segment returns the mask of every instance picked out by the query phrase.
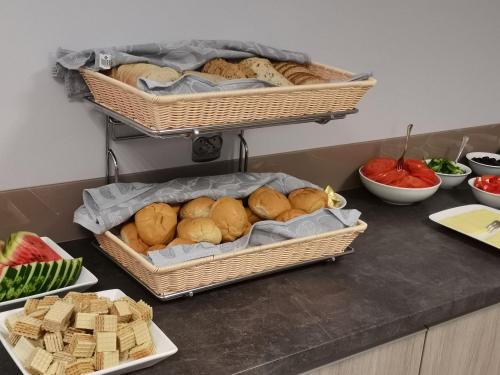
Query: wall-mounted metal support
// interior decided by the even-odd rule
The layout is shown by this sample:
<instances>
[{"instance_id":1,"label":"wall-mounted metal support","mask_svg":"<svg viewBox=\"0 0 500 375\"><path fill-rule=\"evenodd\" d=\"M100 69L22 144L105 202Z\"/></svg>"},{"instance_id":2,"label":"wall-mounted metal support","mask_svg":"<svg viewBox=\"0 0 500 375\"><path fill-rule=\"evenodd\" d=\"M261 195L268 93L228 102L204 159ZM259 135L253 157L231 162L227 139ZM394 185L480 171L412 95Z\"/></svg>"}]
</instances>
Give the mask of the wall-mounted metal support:
<instances>
[{"instance_id":1,"label":"wall-mounted metal support","mask_svg":"<svg viewBox=\"0 0 500 375\"><path fill-rule=\"evenodd\" d=\"M244 137L244 130L241 130L238 136L240 140L239 150L238 169L239 172L247 172L248 170L248 164L249 152L248 145L245 138Z\"/></svg>"},{"instance_id":2,"label":"wall-mounted metal support","mask_svg":"<svg viewBox=\"0 0 500 375\"><path fill-rule=\"evenodd\" d=\"M343 119L348 115L358 113L357 109L338 112L297 117L254 121L248 123L228 124L177 129L161 129L159 130L147 128L141 124L97 103L91 97L87 97L86 100L93 105L94 108L106 115L106 151L105 155L106 165L106 179L109 184L111 180L110 162L112 162L114 170L113 169L114 182L119 182L119 164L116 156L111 147L111 140L116 142L150 137L164 139L178 137L185 137L193 140L202 135L225 132L235 131L239 131L238 135L240 142L239 149L238 170L245 173L248 169L248 160L249 148L244 136L244 129L250 129L264 127L302 123L315 122L322 125L334 120ZM124 124L140 133L123 135L119 135L116 130L123 127Z\"/></svg>"}]
</instances>

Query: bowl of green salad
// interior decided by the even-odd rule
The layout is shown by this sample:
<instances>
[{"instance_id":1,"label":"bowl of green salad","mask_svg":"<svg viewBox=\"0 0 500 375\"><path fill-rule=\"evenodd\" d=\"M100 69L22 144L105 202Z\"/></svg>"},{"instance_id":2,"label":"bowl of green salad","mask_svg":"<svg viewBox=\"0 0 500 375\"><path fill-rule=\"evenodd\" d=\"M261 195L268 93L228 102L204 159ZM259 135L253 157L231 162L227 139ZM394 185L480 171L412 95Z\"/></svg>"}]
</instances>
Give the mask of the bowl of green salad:
<instances>
[{"instance_id":1,"label":"bowl of green salad","mask_svg":"<svg viewBox=\"0 0 500 375\"><path fill-rule=\"evenodd\" d=\"M430 168L441 178L442 182L440 188L447 189L451 189L461 184L467 177L472 171L469 167L461 163L458 163L447 159L439 158L434 158L430 159L426 159L425 161L429 168Z\"/></svg>"}]
</instances>

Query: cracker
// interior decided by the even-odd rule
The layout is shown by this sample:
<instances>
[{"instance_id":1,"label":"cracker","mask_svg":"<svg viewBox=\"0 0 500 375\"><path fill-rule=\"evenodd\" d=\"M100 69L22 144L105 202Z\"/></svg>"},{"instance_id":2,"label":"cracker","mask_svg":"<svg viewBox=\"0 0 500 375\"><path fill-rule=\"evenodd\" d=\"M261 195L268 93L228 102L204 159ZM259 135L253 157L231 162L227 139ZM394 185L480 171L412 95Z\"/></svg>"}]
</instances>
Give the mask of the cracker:
<instances>
[{"instance_id":1,"label":"cracker","mask_svg":"<svg viewBox=\"0 0 500 375\"><path fill-rule=\"evenodd\" d=\"M148 342L152 342L152 339L150 333L149 328L146 322L142 320L138 320L131 323L131 326L134 332L135 339L137 345L140 345Z\"/></svg>"},{"instance_id":2,"label":"cracker","mask_svg":"<svg viewBox=\"0 0 500 375\"><path fill-rule=\"evenodd\" d=\"M43 307L32 312L27 316L40 320L44 321L43 320L45 316L49 310L49 307Z\"/></svg>"},{"instance_id":3,"label":"cracker","mask_svg":"<svg viewBox=\"0 0 500 375\"><path fill-rule=\"evenodd\" d=\"M69 325L72 315L74 308L73 304L58 300L52 306L45 316L43 320L43 328L47 331L51 332L64 331Z\"/></svg>"},{"instance_id":4,"label":"cracker","mask_svg":"<svg viewBox=\"0 0 500 375\"><path fill-rule=\"evenodd\" d=\"M64 332L63 341L65 343L70 343L72 338L75 333L86 333L86 331L85 330L72 327L70 327Z\"/></svg>"},{"instance_id":5,"label":"cracker","mask_svg":"<svg viewBox=\"0 0 500 375\"><path fill-rule=\"evenodd\" d=\"M53 356L48 352L38 347L32 354L28 361L27 366L29 372L36 375L40 374L44 374L48 369L53 360Z\"/></svg>"},{"instance_id":6,"label":"cracker","mask_svg":"<svg viewBox=\"0 0 500 375\"><path fill-rule=\"evenodd\" d=\"M64 363L57 361L53 361L51 365L50 365L48 369L45 373L45 375L65 375L65 369L66 365Z\"/></svg>"},{"instance_id":7,"label":"cracker","mask_svg":"<svg viewBox=\"0 0 500 375\"><path fill-rule=\"evenodd\" d=\"M13 346L15 346L22 336L19 335L12 332L9 332L9 334L7 338L9 343Z\"/></svg>"},{"instance_id":8,"label":"cracker","mask_svg":"<svg viewBox=\"0 0 500 375\"><path fill-rule=\"evenodd\" d=\"M21 337L18 341L17 343L14 347L14 352L16 356L20 361L24 365L26 366L29 359L32 355L36 348L36 347L32 341L24 337Z\"/></svg>"},{"instance_id":9,"label":"cracker","mask_svg":"<svg viewBox=\"0 0 500 375\"><path fill-rule=\"evenodd\" d=\"M64 346L63 339L61 332L57 331L59 332L51 333L46 333L44 336L44 340L45 348L47 351L52 353L62 351Z\"/></svg>"},{"instance_id":10,"label":"cracker","mask_svg":"<svg viewBox=\"0 0 500 375\"><path fill-rule=\"evenodd\" d=\"M74 327L78 329L82 329L93 330L95 327L95 321L97 314L93 313L84 313L80 312L76 314L75 320Z\"/></svg>"},{"instance_id":11,"label":"cracker","mask_svg":"<svg viewBox=\"0 0 500 375\"><path fill-rule=\"evenodd\" d=\"M76 361L76 359L74 356L69 353L65 351L60 351L53 354L54 360L67 364L68 364L72 363Z\"/></svg>"},{"instance_id":12,"label":"cracker","mask_svg":"<svg viewBox=\"0 0 500 375\"><path fill-rule=\"evenodd\" d=\"M136 344L134 331L131 326L128 325L118 330L117 335L119 350L122 352L129 349L133 348Z\"/></svg>"},{"instance_id":13,"label":"cracker","mask_svg":"<svg viewBox=\"0 0 500 375\"><path fill-rule=\"evenodd\" d=\"M119 364L120 359L119 352L117 351L112 351L108 352L97 352L96 355L96 370L100 370L116 366Z\"/></svg>"},{"instance_id":14,"label":"cracker","mask_svg":"<svg viewBox=\"0 0 500 375\"><path fill-rule=\"evenodd\" d=\"M126 301L120 300L122 301L115 301L112 306L110 310L110 313L118 316L118 322L128 322L132 316L132 313L129 306L128 302Z\"/></svg>"},{"instance_id":15,"label":"cracker","mask_svg":"<svg viewBox=\"0 0 500 375\"><path fill-rule=\"evenodd\" d=\"M152 342L148 342L137 346L133 348L129 351L129 357L132 359L138 359L146 357L153 354L155 350Z\"/></svg>"},{"instance_id":16,"label":"cracker","mask_svg":"<svg viewBox=\"0 0 500 375\"><path fill-rule=\"evenodd\" d=\"M96 344L95 338L91 335L77 333L73 335L72 340L70 344L68 349L71 354L75 357L80 358L87 358L93 355Z\"/></svg>"},{"instance_id":17,"label":"cracker","mask_svg":"<svg viewBox=\"0 0 500 375\"><path fill-rule=\"evenodd\" d=\"M106 299L98 298L100 299L90 300L89 303L89 311L90 313L103 314L108 314L109 310L109 304L108 306L109 301Z\"/></svg>"},{"instance_id":18,"label":"cracker","mask_svg":"<svg viewBox=\"0 0 500 375\"><path fill-rule=\"evenodd\" d=\"M37 310L39 302L39 300L37 299L28 299L25 303L23 308L26 315L29 315L36 310Z\"/></svg>"},{"instance_id":19,"label":"cracker","mask_svg":"<svg viewBox=\"0 0 500 375\"><path fill-rule=\"evenodd\" d=\"M116 351L117 347L117 336L116 332L97 332L95 333L96 337L96 352L109 352Z\"/></svg>"},{"instance_id":20,"label":"cracker","mask_svg":"<svg viewBox=\"0 0 500 375\"><path fill-rule=\"evenodd\" d=\"M117 322L118 320L116 315L98 315L95 319L95 332L117 332L118 328L116 327L118 326Z\"/></svg>"},{"instance_id":21,"label":"cracker","mask_svg":"<svg viewBox=\"0 0 500 375\"><path fill-rule=\"evenodd\" d=\"M42 330L42 322L38 320L31 317L24 316L17 321L12 331L13 333L33 339L37 339L40 337Z\"/></svg>"},{"instance_id":22,"label":"cracker","mask_svg":"<svg viewBox=\"0 0 500 375\"><path fill-rule=\"evenodd\" d=\"M26 316L22 313L17 313L15 314L10 315L6 318L5 323L6 327L9 332L12 332L17 321L24 316Z\"/></svg>"},{"instance_id":23,"label":"cracker","mask_svg":"<svg viewBox=\"0 0 500 375\"><path fill-rule=\"evenodd\" d=\"M57 301L61 299L57 296L47 296L40 300L37 306L37 308L49 307L49 308Z\"/></svg>"}]
</instances>

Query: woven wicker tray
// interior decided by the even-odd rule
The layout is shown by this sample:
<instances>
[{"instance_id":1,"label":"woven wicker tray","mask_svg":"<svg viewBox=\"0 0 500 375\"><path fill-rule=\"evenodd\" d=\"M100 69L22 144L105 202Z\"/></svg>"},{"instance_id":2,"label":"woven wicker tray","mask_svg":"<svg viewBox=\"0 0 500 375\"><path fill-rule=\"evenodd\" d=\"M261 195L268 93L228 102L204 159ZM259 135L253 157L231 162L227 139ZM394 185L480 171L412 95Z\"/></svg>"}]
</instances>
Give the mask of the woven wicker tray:
<instances>
[{"instance_id":1,"label":"woven wicker tray","mask_svg":"<svg viewBox=\"0 0 500 375\"><path fill-rule=\"evenodd\" d=\"M246 249L225 254L198 259L167 267L156 267L132 249L118 237L109 231L96 237L101 249L116 263L138 280L160 299L168 299L188 294L191 290L230 282L236 280L249 277L316 260L320 260L341 255L356 237L367 228L367 224L360 220L355 226L311 236Z\"/></svg>"},{"instance_id":2,"label":"woven wicker tray","mask_svg":"<svg viewBox=\"0 0 500 375\"><path fill-rule=\"evenodd\" d=\"M290 86L193 94L159 96L147 93L100 73L85 69L80 70L96 102L148 128L155 130L179 129L218 125L230 126L235 124L248 123L259 121L283 119L313 115L328 114L353 110L365 93L377 83L374 77L364 81L347 81L353 76L351 72L314 63L310 68L324 78L337 81L331 83Z\"/></svg>"}]
</instances>

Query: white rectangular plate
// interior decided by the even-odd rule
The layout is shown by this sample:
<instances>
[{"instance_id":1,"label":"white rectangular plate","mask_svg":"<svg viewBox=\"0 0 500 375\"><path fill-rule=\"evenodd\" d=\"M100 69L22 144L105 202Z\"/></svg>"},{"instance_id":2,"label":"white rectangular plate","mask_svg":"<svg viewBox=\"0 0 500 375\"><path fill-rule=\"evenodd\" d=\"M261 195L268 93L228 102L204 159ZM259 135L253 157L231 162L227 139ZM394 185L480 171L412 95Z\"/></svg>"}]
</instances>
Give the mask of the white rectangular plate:
<instances>
[{"instance_id":1,"label":"white rectangular plate","mask_svg":"<svg viewBox=\"0 0 500 375\"><path fill-rule=\"evenodd\" d=\"M11 309L18 306L23 303L29 298L40 298L48 295L66 293L70 291L83 291L98 283L98 279L88 270L83 266L79 277L74 284L65 287L34 295L11 300L5 301L0 303L0 311L4 311L8 308ZM74 258L48 237L41 237L44 242L48 245L59 255L64 259L72 259ZM85 264L85 259L82 260Z\"/></svg>"},{"instance_id":2,"label":"white rectangular plate","mask_svg":"<svg viewBox=\"0 0 500 375\"><path fill-rule=\"evenodd\" d=\"M123 374L153 366L168 357L176 353L178 349L176 346L153 321L150 326L151 335L156 349L156 353L150 356L136 360L130 360L123 362L117 366L107 369L98 371L91 373L96 375L107 374L115 374L113 375ZM0 340L7 351L20 370L23 375L31 375L16 357L13 350L13 347L7 340L8 331L5 325L6 318L11 315L21 312L21 308L0 313ZM113 289L97 292L98 296L110 298L112 300L116 300L126 295L119 289Z\"/></svg>"},{"instance_id":3,"label":"white rectangular plate","mask_svg":"<svg viewBox=\"0 0 500 375\"><path fill-rule=\"evenodd\" d=\"M486 241L489 237L494 235L497 233L488 233L486 230L484 234L478 235L472 235L448 226L444 225L441 221L447 218L455 216L461 214L473 211L480 209L485 209L491 211L500 215L500 210L488 206L477 204L472 204L470 205L461 206L441 211L433 214L429 216L429 219L439 224L472 238L476 239L493 247L498 249L498 247Z\"/></svg>"}]
</instances>

